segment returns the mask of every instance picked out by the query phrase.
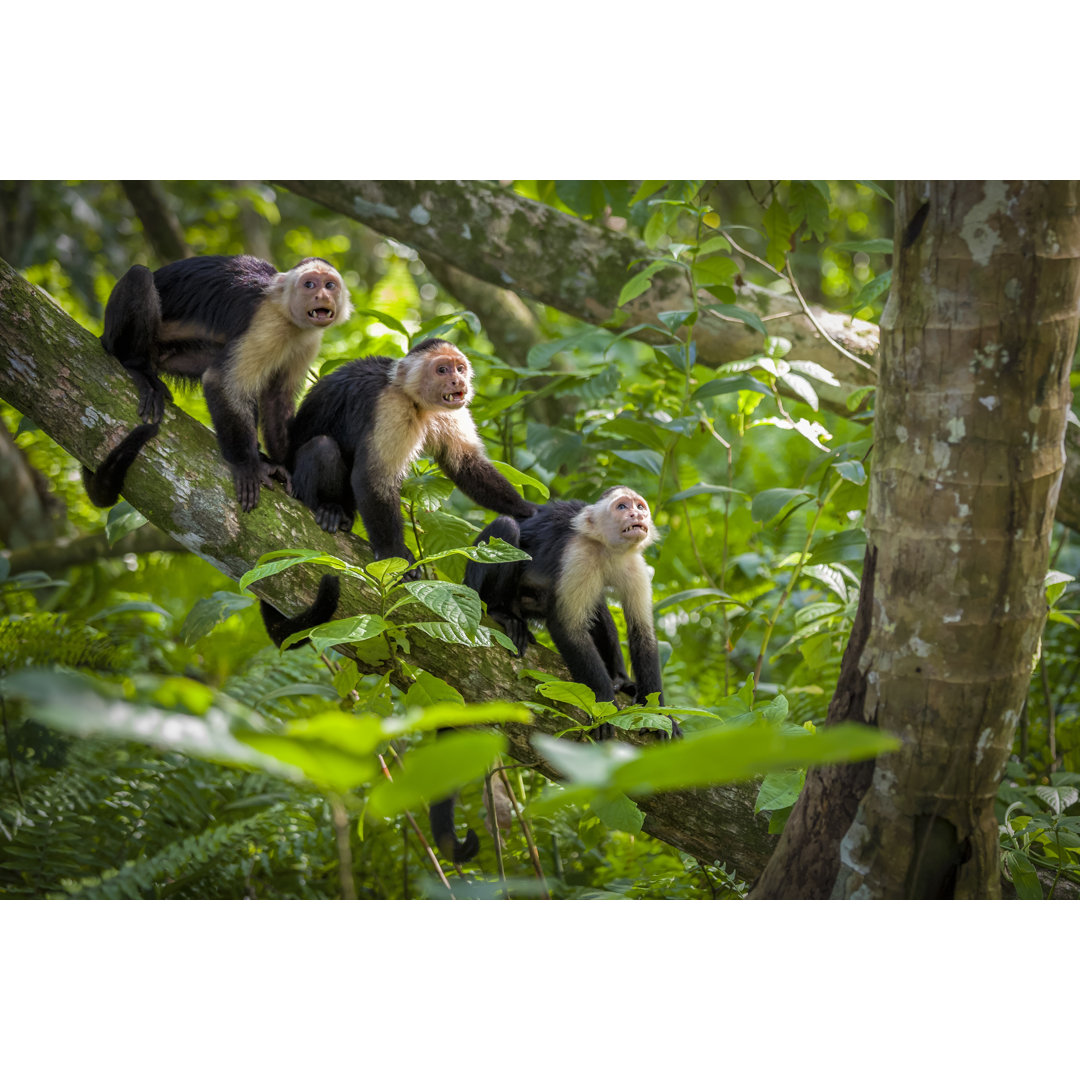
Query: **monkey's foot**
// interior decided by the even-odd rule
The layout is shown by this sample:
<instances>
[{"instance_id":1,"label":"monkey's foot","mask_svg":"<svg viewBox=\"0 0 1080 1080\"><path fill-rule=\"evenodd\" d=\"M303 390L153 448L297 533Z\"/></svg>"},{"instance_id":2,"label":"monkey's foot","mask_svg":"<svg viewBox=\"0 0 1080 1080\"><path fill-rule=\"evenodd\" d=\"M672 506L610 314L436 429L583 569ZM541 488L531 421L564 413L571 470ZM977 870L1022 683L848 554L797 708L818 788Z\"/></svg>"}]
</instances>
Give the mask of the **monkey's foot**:
<instances>
[{"instance_id":1,"label":"monkey's foot","mask_svg":"<svg viewBox=\"0 0 1080 1080\"><path fill-rule=\"evenodd\" d=\"M227 463L233 477L237 498L243 511L248 512L258 506L261 487L273 489L273 467L268 463L261 460L251 464L239 465Z\"/></svg>"},{"instance_id":2,"label":"monkey's foot","mask_svg":"<svg viewBox=\"0 0 1080 1080\"><path fill-rule=\"evenodd\" d=\"M132 374L139 392L138 413L144 423L157 424L162 420L166 400L171 403L173 399L171 393L160 377L153 375L147 375L139 372Z\"/></svg>"},{"instance_id":3,"label":"monkey's foot","mask_svg":"<svg viewBox=\"0 0 1080 1080\"><path fill-rule=\"evenodd\" d=\"M346 532L351 529L353 522L353 515L348 514L340 505L326 503L318 505L320 506L313 512L317 523L325 532L333 533L340 530Z\"/></svg>"}]
</instances>

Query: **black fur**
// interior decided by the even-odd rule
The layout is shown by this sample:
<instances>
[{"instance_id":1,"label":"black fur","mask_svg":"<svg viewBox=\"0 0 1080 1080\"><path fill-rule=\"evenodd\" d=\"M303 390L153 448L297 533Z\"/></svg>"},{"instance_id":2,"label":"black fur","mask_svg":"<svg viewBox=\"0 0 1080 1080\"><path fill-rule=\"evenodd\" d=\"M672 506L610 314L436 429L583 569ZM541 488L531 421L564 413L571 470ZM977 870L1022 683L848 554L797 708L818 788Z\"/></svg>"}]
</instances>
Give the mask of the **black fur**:
<instances>
[{"instance_id":1,"label":"black fur","mask_svg":"<svg viewBox=\"0 0 1080 1080\"><path fill-rule=\"evenodd\" d=\"M289 450L286 463L291 475L291 493L313 511L319 525L328 532L350 529L359 511L377 560L394 556L414 561L405 544L399 480L375 477L377 462L371 451L378 402L391 383L392 358L377 356L350 361L319 380L304 399L289 427ZM515 518L524 518L535 512L535 505L525 501L480 451L468 454L454 466L443 446L427 446L444 472L468 497L480 505ZM447 344L439 339L430 339L413 348L414 354Z\"/></svg>"},{"instance_id":2,"label":"black fur","mask_svg":"<svg viewBox=\"0 0 1080 1080\"><path fill-rule=\"evenodd\" d=\"M110 507L118 501L127 471L145 444L158 433L159 425L155 423L139 425L114 448L95 472L85 467L82 471L83 482L91 502L97 507Z\"/></svg>"},{"instance_id":3,"label":"black fur","mask_svg":"<svg viewBox=\"0 0 1080 1080\"><path fill-rule=\"evenodd\" d=\"M340 579L334 575L326 574L321 578L317 596L313 604L291 618L286 616L266 601L260 601L260 608L266 630L271 639L279 648L288 637L303 630L309 630L333 619L340 597ZM300 640L289 647L293 649L298 648L305 642Z\"/></svg>"},{"instance_id":4,"label":"black fur","mask_svg":"<svg viewBox=\"0 0 1080 1080\"><path fill-rule=\"evenodd\" d=\"M429 820L437 848L444 858L453 863L461 863L474 859L480 848L479 838L471 828L467 829L465 841L457 841L454 822L454 797L450 798L431 804L429 811Z\"/></svg>"},{"instance_id":5,"label":"black fur","mask_svg":"<svg viewBox=\"0 0 1080 1080\"><path fill-rule=\"evenodd\" d=\"M162 419L165 402L172 399L161 375L194 384L201 383L223 456L233 476L242 509L251 510L258 504L260 486L271 486L271 478L285 479L282 469L286 448L286 424L294 408L293 389L283 376L270 382L259 403L249 407L235 403L227 394L226 375L236 345L247 332L278 271L270 264L249 255L231 256L199 256L173 262L153 272L141 265L132 266L118 281L109 298L104 317L103 347L128 370L139 394L138 412L142 420L155 425ZM118 499L125 470L116 465L103 499L115 487ZM269 461L259 455L258 426L260 409ZM188 336L177 338L175 323L191 328Z\"/></svg>"}]
</instances>

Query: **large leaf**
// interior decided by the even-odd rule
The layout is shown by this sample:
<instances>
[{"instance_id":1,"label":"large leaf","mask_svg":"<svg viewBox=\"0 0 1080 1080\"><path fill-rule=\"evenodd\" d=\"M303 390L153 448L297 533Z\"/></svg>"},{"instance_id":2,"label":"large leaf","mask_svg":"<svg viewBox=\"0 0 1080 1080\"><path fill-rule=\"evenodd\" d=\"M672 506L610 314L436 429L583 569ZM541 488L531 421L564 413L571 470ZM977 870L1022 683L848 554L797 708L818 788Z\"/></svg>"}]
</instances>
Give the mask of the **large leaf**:
<instances>
[{"instance_id":1,"label":"large leaf","mask_svg":"<svg viewBox=\"0 0 1080 1080\"><path fill-rule=\"evenodd\" d=\"M363 614L358 616L328 622L310 633L311 642L316 651L323 652L339 644L356 643L376 637L389 628L390 624L378 614ZM308 631L303 631L286 639L285 646L296 640L302 640Z\"/></svg>"},{"instance_id":2,"label":"large leaf","mask_svg":"<svg viewBox=\"0 0 1080 1080\"><path fill-rule=\"evenodd\" d=\"M404 759L402 770L394 772L392 780L384 780L373 788L367 805L369 812L389 817L405 810L419 809L424 804L447 796L466 783L482 776L506 748L506 740L503 735L491 732L462 732L410 751Z\"/></svg>"},{"instance_id":3,"label":"large leaf","mask_svg":"<svg viewBox=\"0 0 1080 1080\"><path fill-rule=\"evenodd\" d=\"M404 583L404 588L420 603L462 632L467 633L477 630L482 616L481 603L475 591L465 585L440 581L419 580Z\"/></svg>"},{"instance_id":4,"label":"large leaf","mask_svg":"<svg viewBox=\"0 0 1080 1080\"><path fill-rule=\"evenodd\" d=\"M768 522L794 503L795 507L813 499L813 493L802 489L774 488L760 492L754 496L751 505L751 512L752 520L756 522Z\"/></svg>"}]
</instances>

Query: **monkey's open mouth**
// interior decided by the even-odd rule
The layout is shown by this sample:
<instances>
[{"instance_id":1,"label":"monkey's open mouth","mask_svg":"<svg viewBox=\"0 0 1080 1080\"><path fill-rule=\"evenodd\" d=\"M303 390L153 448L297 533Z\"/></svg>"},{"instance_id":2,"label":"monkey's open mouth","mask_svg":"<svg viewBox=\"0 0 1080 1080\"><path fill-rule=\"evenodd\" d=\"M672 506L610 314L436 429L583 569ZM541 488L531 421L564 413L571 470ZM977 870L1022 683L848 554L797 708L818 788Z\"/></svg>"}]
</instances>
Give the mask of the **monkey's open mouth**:
<instances>
[{"instance_id":1,"label":"monkey's open mouth","mask_svg":"<svg viewBox=\"0 0 1080 1080\"><path fill-rule=\"evenodd\" d=\"M448 404L460 404L464 403L465 397L465 391L454 391L443 395L443 400Z\"/></svg>"},{"instance_id":2,"label":"monkey's open mouth","mask_svg":"<svg viewBox=\"0 0 1080 1080\"><path fill-rule=\"evenodd\" d=\"M639 532L645 534L649 531L644 523L637 522L632 523L621 531L625 534L635 532Z\"/></svg>"},{"instance_id":3,"label":"monkey's open mouth","mask_svg":"<svg viewBox=\"0 0 1080 1080\"><path fill-rule=\"evenodd\" d=\"M320 307L308 311L307 315L310 320L317 323L325 323L333 320L335 313L333 309L324 307Z\"/></svg>"}]
</instances>

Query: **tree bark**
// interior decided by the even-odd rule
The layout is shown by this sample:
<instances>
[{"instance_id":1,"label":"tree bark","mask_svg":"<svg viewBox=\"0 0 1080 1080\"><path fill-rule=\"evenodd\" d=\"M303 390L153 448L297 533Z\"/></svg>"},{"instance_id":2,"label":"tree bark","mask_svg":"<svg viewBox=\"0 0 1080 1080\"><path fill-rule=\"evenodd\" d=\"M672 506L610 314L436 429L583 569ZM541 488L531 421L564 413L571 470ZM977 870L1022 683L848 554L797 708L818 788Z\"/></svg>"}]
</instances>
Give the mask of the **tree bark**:
<instances>
[{"instance_id":1,"label":"tree bark","mask_svg":"<svg viewBox=\"0 0 1080 1080\"><path fill-rule=\"evenodd\" d=\"M1080 185L1074 182L904 182L898 185L894 286L885 312L867 526L868 546L864 589L870 629L864 641L853 635L830 721L846 718L875 724L902 739L902 749L875 762L872 777L849 776L838 791L812 776L789 820L788 830L753 895L763 897L909 898L984 898L1001 894L994 800L1029 683L1046 611L1043 579L1048 566L1050 532L1063 472L1070 369L1080 322ZM813 874L808 854L815 853L836 873Z\"/></svg>"},{"instance_id":2,"label":"tree bark","mask_svg":"<svg viewBox=\"0 0 1080 1080\"><path fill-rule=\"evenodd\" d=\"M158 436L149 442L129 472L123 496L155 525L235 581L253 566L262 552L288 547L319 549L357 565L371 558L370 548L356 536L321 532L308 509L279 490L263 490L258 508L246 515L239 510L230 477L219 457L216 440L210 430L169 404ZM92 469L137 421L135 391L121 366L105 353L96 339L70 319L52 300L0 261L0 397L31 418L59 444ZM723 861L749 881L761 871L775 843L763 815L753 814L754 784L656 795L644 802L646 831L705 861ZM533 680L519 673L529 667L569 677L556 653L534 645L523 662L501 649L463 649L412 630L409 635L411 663L442 677L470 702L499 700L544 702ZM321 569L299 567L257 583L252 591L289 613L313 602ZM531 731L557 732L565 723L539 714L532 725L507 728L512 756L552 775L528 743ZM353 577L344 577L339 617L375 609L373 596ZM362 672L384 671L387 665L357 661Z\"/></svg>"}]
</instances>

